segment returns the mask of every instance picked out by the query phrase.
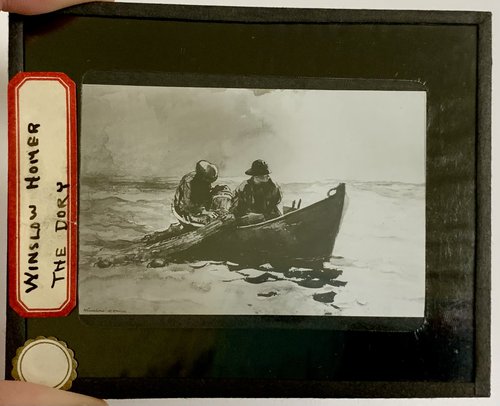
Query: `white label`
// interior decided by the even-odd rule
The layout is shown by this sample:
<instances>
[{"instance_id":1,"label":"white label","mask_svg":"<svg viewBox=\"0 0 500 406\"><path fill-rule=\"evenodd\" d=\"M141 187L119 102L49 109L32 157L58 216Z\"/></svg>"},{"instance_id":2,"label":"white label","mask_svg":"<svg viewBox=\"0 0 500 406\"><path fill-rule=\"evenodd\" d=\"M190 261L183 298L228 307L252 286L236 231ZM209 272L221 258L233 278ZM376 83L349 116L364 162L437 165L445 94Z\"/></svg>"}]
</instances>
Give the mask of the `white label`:
<instances>
[{"instance_id":1,"label":"white label","mask_svg":"<svg viewBox=\"0 0 500 406\"><path fill-rule=\"evenodd\" d=\"M74 166L71 161L76 158L72 145L74 122L71 112L73 105L71 87L58 77L27 77L15 87L15 113L16 151L15 155L16 177L16 190L10 190L16 197L15 213L17 234L15 243L11 238L10 244L16 243L16 268L15 273L16 285L14 294L17 304L25 313L46 316L65 310L74 298L71 293L74 289L74 274L76 270L72 268L72 259L75 254L76 184L72 184L71 170ZM10 103L14 102L11 96Z\"/></svg>"}]
</instances>

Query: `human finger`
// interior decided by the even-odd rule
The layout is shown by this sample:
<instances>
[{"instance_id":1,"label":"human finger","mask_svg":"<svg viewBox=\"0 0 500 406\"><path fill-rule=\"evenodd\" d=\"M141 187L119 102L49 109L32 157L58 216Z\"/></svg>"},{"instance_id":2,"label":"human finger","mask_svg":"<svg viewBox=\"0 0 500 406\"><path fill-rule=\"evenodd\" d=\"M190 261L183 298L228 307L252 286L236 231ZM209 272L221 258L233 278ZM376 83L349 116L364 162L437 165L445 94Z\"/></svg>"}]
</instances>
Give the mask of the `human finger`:
<instances>
[{"instance_id":1,"label":"human finger","mask_svg":"<svg viewBox=\"0 0 500 406\"><path fill-rule=\"evenodd\" d=\"M0 406L104 406L108 404L103 400L98 399L70 392L50 388L40 385L33 384L25 382L11 381L0 381Z\"/></svg>"},{"instance_id":2,"label":"human finger","mask_svg":"<svg viewBox=\"0 0 500 406\"><path fill-rule=\"evenodd\" d=\"M0 0L0 10L13 13L28 15L43 14L63 8L78 4L91 2L96 0ZM100 0L110 2L115 0Z\"/></svg>"}]
</instances>

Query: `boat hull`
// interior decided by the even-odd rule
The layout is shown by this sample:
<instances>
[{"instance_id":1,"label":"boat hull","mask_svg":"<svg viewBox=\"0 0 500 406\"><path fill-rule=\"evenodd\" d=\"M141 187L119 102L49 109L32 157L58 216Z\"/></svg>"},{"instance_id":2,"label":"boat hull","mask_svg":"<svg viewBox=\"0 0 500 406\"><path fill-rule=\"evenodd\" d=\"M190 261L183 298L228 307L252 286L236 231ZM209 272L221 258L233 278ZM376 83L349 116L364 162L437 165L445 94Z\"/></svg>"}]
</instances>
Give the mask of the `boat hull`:
<instances>
[{"instance_id":1,"label":"boat hull","mask_svg":"<svg viewBox=\"0 0 500 406\"><path fill-rule=\"evenodd\" d=\"M256 265L270 263L274 266L285 265L308 265L328 261L331 257L340 226L344 207L345 193L345 184L340 184L332 195L323 200L304 208L290 212L283 216L262 223L234 228L215 234L185 252L186 257L199 259L228 260L241 264Z\"/></svg>"}]
</instances>

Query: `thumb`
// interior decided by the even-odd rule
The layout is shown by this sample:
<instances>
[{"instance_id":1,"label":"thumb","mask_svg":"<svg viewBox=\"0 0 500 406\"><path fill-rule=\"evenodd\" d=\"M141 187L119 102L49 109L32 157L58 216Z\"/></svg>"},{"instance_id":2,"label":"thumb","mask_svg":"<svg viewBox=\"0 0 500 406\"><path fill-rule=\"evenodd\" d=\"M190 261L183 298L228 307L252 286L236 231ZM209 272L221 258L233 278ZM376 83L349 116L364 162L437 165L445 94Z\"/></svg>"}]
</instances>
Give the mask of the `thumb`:
<instances>
[{"instance_id":1,"label":"thumb","mask_svg":"<svg viewBox=\"0 0 500 406\"><path fill-rule=\"evenodd\" d=\"M3 11L27 15L32 15L46 13L74 5L78 4L91 2L96 0L0 0L0 10ZM101 0L104 1L110 2L115 0Z\"/></svg>"},{"instance_id":2,"label":"thumb","mask_svg":"<svg viewBox=\"0 0 500 406\"><path fill-rule=\"evenodd\" d=\"M50 388L44 386L24 382L10 381L0 381L0 406L104 406L108 404L105 401L74 393Z\"/></svg>"}]
</instances>

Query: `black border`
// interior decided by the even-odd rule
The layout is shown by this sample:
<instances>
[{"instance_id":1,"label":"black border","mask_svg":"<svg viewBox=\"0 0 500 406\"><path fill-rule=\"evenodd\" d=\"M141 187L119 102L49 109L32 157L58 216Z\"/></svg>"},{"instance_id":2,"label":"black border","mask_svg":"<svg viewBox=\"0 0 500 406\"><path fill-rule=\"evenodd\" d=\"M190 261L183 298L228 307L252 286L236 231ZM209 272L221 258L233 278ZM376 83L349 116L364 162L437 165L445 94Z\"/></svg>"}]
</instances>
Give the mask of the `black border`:
<instances>
[{"instance_id":1,"label":"black border","mask_svg":"<svg viewBox=\"0 0 500 406\"><path fill-rule=\"evenodd\" d=\"M349 24L370 23L393 24L440 24L476 26L478 34L477 133L476 201L477 215L476 221L475 326L475 381L471 383L441 383L413 382L390 383L374 382L367 383L341 382L254 382L247 386L228 380L182 380L146 379L142 380L118 379L82 379L77 382L74 389L106 397L143 396L244 396L267 397L272 396L319 397L423 396L490 396L490 347L491 229L491 62L491 13L485 12L354 10L261 9L253 8L212 7L99 3L75 7L58 12L63 15L120 18L163 19L189 21L211 21L261 23L330 23ZM10 15L9 78L23 70L24 39L23 34L23 18L15 15ZM10 374L10 361L17 347L23 343L26 337L26 322L7 307L7 336L6 373ZM124 391L124 384L128 389Z\"/></svg>"},{"instance_id":2,"label":"black border","mask_svg":"<svg viewBox=\"0 0 500 406\"><path fill-rule=\"evenodd\" d=\"M477 196L476 205L477 209L476 230L476 255L475 262L476 266L475 295L475 322L476 332L475 336L476 374L476 396L485 396L490 394L491 352L490 334L491 328L491 118L492 48L492 26L491 13L484 13L479 16L478 27L478 48L477 121L477 158L476 178ZM478 317L478 315L487 315L487 317Z\"/></svg>"},{"instance_id":3,"label":"black border","mask_svg":"<svg viewBox=\"0 0 500 406\"><path fill-rule=\"evenodd\" d=\"M11 376L12 367L11 360L13 360L16 354L17 348L24 344L27 339L27 321L18 315L10 306L8 300L8 289L7 287L6 310L6 341L5 364L5 377L7 378ZM24 63L24 41L23 22L22 17L10 14L9 17L9 61L8 68L9 80L13 78L17 73L23 71ZM10 248L8 244L7 251L7 259L9 256Z\"/></svg>"}]
</instances>

